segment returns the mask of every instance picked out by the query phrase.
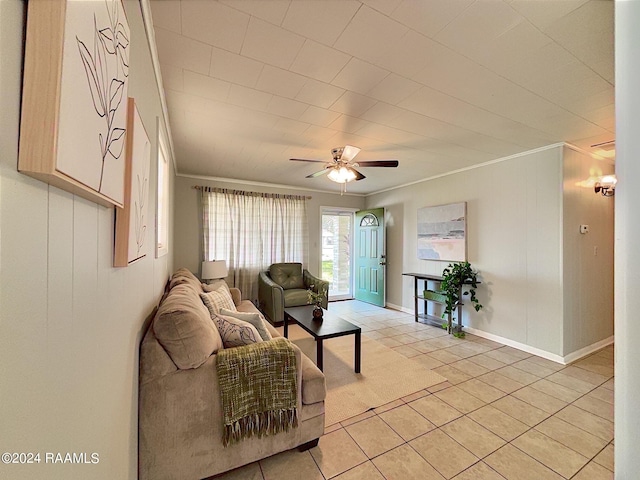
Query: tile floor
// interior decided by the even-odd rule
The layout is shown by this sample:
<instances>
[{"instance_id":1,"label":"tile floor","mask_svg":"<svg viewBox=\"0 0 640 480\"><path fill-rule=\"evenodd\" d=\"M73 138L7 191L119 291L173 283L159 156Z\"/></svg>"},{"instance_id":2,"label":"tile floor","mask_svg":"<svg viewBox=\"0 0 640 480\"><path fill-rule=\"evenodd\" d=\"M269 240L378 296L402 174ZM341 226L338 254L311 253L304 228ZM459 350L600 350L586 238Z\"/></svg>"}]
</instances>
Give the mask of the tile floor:
<instances>
[{"instance_id":1,"label":"tile floor","mask_svg":"<svg viewBox=\"0 0 640 480\"><path fill-rule=\"evenodd\" d=\"M362 327L363 333L443 375L448 381L326 428L318 446L306 452L288 451L218 476L215 480L285 480L290 479L387 480L438 479L473 480L540 480L551 479L598 480L613 479L613 346L605 348L569 366L564 366L510 347L469 334L463 340L448 336L443 329L414 322L413 315L352 301L331 303L330 309Z\"/></svg>"}]
</instances>

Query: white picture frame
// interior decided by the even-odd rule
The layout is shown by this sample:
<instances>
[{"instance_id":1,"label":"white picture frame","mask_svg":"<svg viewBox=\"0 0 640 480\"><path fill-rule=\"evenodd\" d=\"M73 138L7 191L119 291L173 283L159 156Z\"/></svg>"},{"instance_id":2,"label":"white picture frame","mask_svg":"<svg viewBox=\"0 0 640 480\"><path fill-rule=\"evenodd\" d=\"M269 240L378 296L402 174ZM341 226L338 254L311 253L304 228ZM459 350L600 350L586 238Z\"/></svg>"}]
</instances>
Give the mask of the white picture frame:
<instances>
[{"instance_id":1,"label":"white picture frame","mask_svg":"<svg viewBox=\"0 0 640 480\"><path fill-rule=\"evenodd\" d=\"M158 136L157 141L157 188L156 211L156 258L159 258L169 253L169 226L170 218L169 214L170 196L170 189L169 187L171 159L170 148L167 136L163 128L158 116L156 122Z\"/></svg>"}]
</instances>

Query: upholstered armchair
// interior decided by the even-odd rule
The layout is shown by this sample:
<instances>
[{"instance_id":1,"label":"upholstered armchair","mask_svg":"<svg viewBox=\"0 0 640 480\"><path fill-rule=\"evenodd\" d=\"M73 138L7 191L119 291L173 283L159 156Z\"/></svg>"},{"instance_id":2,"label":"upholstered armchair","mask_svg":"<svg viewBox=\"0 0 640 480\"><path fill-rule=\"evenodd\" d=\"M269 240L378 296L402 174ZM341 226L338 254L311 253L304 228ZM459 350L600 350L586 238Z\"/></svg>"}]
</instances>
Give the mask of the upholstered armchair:
<instances>
[{"instance_id":1,"label":"upholstered armchair","mask_svg":"<svg viewBox=\"0 0 640 480\"><path fill-rule=\"evenodd\" d=\"M277 263L271 265L268 271L260 272L258 281L259 285L258 293L259 307L269 321L275 325L280 325L284 320L284 308L309 304L308 291L310 288L317 293L324 292L324 297L322 301L322 307L326 309L328 305L328 294L329 282L316 277L303 268L301 263Z\"/></svg>"}]
</instances>

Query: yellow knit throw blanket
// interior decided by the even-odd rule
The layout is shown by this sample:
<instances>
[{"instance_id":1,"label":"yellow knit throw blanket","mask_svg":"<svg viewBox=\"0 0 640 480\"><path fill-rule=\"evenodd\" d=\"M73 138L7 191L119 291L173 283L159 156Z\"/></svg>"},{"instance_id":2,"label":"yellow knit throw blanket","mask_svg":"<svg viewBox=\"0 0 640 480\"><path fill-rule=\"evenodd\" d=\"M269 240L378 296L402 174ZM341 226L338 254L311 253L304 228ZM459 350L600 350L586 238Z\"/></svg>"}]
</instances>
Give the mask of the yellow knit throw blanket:
<instances>
[{"instance_id":1,"label":"yellow knit throw blanket","mask_svg":"<svg viewBox=\"0 0 640 480\"><path fill-rule=\"evenodd\" d=\"M216 354L217 371L221 395L224 427L223 432L223 445L225 446L255 435L260 437L285 431L298 426L297 409L297 381L295 352L289 340L281 337L272 340L239 347L224 349Z\"/></svg>"}]
</instances>

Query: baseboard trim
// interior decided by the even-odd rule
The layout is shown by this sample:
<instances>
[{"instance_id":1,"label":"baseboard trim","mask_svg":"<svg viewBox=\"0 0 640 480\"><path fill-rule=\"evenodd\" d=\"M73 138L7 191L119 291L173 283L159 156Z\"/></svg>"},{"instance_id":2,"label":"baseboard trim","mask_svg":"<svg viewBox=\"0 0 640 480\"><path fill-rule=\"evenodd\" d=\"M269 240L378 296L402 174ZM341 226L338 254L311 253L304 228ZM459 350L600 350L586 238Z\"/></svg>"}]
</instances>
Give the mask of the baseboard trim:
<instances>
[{"instance_id":1,"label":"baseboard trim","mask_svg":"<svg viewBox=\"0 0 640 480\"><path fill-rule=\"evenodd\" d=\"M614 342L614 337L612 336L564 356L557 355L510 339L476 329L468 326L464 326L464 330L474 335L504 344L505 345L518 349L563 365L567 365L587 356L596 351L608 346Z\"/></svg>"},{"instance_id":2,"label":"baseboard trim","mask_svg":"<svg viewBox=\"0 0 640 480\"><path fill-rule=\"evenodd\" d=\"M605 347L614 343L614 335L588 346L571 353L563 357L566 363L567 364L572 363L597 351Z\"/></svg>"},{"instance_id":3,"label":"baseboard trim","mask_svg":"<svg viewBox=\"0 0 640 480\"><path fill-rule=\"evenodd\" d=\"M500 336L467 326L463 326L464 330L468 333L500 343L549 360L563 365L567 365L587 356L605 347L614 343L614 335L564 356L559 355ZM389 303L385 307L413 315L414 313L413 309Z\"/></svg>"},{"instance_id":4,"label":"baseboard trim","mask_svg":"<svg viewBox=\"0 0 640 480\"><path fill-rule=\"evenodd\" d=\"M464 325L464 330L469 333L490 340L515 348L560 364L567 364L562 356L548 352L544 350L512 340L507 338L470 327Z\"/></svg>"},{"instance_id":5,"label":"baseboard trim","mask_svg":"<svg viewBox=\"0 0 640 480\"><path fill-rule=\"evenodd\" d=\"M413 309L411 309L393 304L390 303L386 303L384 307L388 308L406 313L411 314L413 315L414 313Z\"/></svg>"}]
</instances>

